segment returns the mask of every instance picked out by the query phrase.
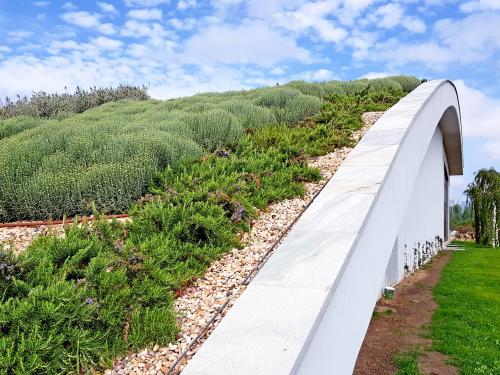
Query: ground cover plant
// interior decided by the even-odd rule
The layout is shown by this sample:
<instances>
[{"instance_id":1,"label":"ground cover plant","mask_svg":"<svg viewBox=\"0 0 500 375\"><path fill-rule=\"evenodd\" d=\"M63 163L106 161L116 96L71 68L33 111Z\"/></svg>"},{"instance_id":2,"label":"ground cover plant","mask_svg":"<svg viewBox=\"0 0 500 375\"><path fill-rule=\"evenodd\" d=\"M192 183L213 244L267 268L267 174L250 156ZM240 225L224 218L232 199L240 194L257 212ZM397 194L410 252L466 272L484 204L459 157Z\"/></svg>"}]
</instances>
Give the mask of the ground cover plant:
<instances>
[{"instance_id":1,"label":"ground cover plant","mask_svg":"<svg viewBox=\"0 0 500 375\"><path fill-rule=\"evenodd\" d=\"M232 102L226 105L245 119L249 125L243 129L242 120L236 120L243 130L237 137L227 139L228 130L217 140L217 123L206 127L207 121L223 110L215 103L233 99L233 93L199 95L214 102L199 101L199 96L164 102L114 103L83 113L80 118L100 117L118 106L127 117L139 112L137 108L168 107L163 116L175 111L175 116L185 116L192 129L199 129L205 136L194 142L201 151L152 173L150 190L130 210L131 222L123 223L100 220L92 224L68 227L64 238L40 237L19 257L4 251L0 260L0 374L89 373L99 368L109 366L115 355L155 344L165 344L175 339L177 332L172 302L176 291L204 272L208 265L227 251L240 245L240 234L250 228L250 220L255 217L257 209L263 209L272 202L301 195L304 191L303 183L320 179L319 171L307 166L307 156L325 154L336 147L351 144L351 134L362 125L360 114L366 111L387 109L406 93L400 87L371 88L370 84L356 82L339 86L345 93L321 94L325 101L316 116L307 118L308 112L301 109L291 115L280 111L285 103L304 94L297 89L288 87L238 93L256 101L244 104ZM257 122L249 115L254 105L261 109L262 123ZM224 112L228 122L221 124L229 129L236 123ZM191 106L193 111L177 113L184 106ZM267 120L278 115L281 122ZM35 129L27 131L29 139ZM72 126L58 124L50 126Z\"/></svg>"},{"instance_id":2,"label":"ground cover plant","mask_svg":"<svg viewBox=\"0 0 500 375\"><path fill-rule=\"evenodd\" d=\"M183 158L194 158L219 147L236 145L248 129L254 130L271 125L290 125L321 112L323 117L320 122L327 122L333 107L321 109L324 105L329 106L332 100L347 105L352 96L370 93L379 107L386 105L378 95L385 90L403 94L418 85L419 81L410 77L393 77L384 79L343 82L308 83L296 81L277 87L262 88L253 90L202 94L168 101L146 100L133 101L127 100L113 101L78 114L60 115L81 109L56 110L47 115L34 114L29 111L12 110L21 116L0 120L0 221L60 218L77 214L89 214L95 209L111 213L123 212L146 191L155 173L169 165L174 166ZM361 119L347 117L338 119L337 128L359 126ZM32 107L31 101L22 102L12 108ZM101 96L92 93L75 97L92 98ZM55 96L55 102L67 100L65 96ZM90 106L85 99L82 108ZM102 94L106 100L114 96Z\"/></svg>"},{"instance_id":3,"label":"ground cover plant","mask_svg":"<svg viewBox=\"0 0 500 375\"><path fill-rule=\"evenodd\" d=\"M445 268L441 279L434 291L435 299L439 306L433 316L430 330L435 349L450 356L452 363L459 368L462 374L467 375L477 374L492 375L500 373L500 252L492 248L468 242L457 242L465 247L467 251L457 251Z\"/></svg>"}]
</instances>

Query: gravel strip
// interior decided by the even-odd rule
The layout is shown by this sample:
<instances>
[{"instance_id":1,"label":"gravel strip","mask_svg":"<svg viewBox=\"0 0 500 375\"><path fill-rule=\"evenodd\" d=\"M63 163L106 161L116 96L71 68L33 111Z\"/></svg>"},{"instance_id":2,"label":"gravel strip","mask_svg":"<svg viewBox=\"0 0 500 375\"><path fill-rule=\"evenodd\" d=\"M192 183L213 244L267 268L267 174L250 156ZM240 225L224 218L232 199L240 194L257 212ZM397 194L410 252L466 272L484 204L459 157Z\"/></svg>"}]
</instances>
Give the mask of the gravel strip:
<instances>
[{"instance_id":1,"label":"gravel strip","mask_svg":"<svg viewBox=\"0 0 500 375\"><path fill-rule=\"evenodd\" d=\"M62 223L57 225L42 225L34 227L22 227L0 228L0 249L4 249L6 250L11 249L16 254L18 254L26 249L35 238L41 235L54 234L52 235L60 236L64 234L64 229Z\"/></svg>"},{"instance_id":2,"label":"gravel strip","mask_svg":"<svg viewBox=\"0 0 500 375\"><path fill-rule=\"evenodd\" d=\"M132 353L116 361L113 368L105 371L105 375L118 374L136 375L141 374L161 375L168 374L179 374L201 345L217 325L228 310L245 288L245 281L254 275L255 268L261 266L269 252L307 205L331 177L351 150L351 148L341 148L332 153L310 159L309 165L320 168L323 178L319 183L305 183L306 191L305 197L286 200L270 205L267 210L259 213L258 218L252 222L251 232L246 234L243 240L248 245L244 248L232 250L210 266L203 277L198 279L182 291L181 295L174 301L174 307L178 315L178 323L181 331L177 341L164 347L156 345L152 348L148 348L138 353ZM368 112L363 115L364 127L352 135L357 142L364 134L381 116L384 112ZM204 330L200 338L191 346L192 341ZM187 349L186 355L179 359ZM170 368L178 361L174 369ZM223 312L218 313L223 306Z\"/></svg>"},{"instance_id":3,"label":"gravel strip","mask_svg":"<svg viewBox=\"0 0 500 375\"><path fill-rule=\"evenodd\" d=\"M41 235L51 235L63 237L65 234L64 226L73 225L73 223L70 219L66 224L47 224L30 227L25 226L13 227L0 227L0 250L11 250L17 255L27 249L31 242ZM115 218L110 220L117 220L123 222L129 220L128 218ZM77 224L82 226L83 223ZM91 223L93 221L86 221Z\"/></svg>"}]
</instances>

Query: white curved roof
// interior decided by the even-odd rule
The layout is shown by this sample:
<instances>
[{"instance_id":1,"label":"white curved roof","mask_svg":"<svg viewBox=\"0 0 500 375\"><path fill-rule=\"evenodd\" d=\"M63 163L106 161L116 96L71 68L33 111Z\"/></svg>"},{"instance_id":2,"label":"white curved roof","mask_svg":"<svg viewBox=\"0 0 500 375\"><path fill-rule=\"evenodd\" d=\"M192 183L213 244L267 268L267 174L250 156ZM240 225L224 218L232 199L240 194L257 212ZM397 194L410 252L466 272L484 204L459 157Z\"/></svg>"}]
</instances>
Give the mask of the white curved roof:
<instances>
[{"instance_id":1,"label":"white curved roof","mask_svg":"<svg viewBox=\"0 0 500 375\"><path fill-rule=\"evenodd\" d=\"M449 80L436 80L424 83L386 112L368 132L346 159L337 172L292 229L289 234L184 370L184 375L292 374L350 374L369 322L395 238L426 151L437 126L442 130L449 174L461 174L463 168L460 111L456 89ZM382 221L384 230L379 232Z\"/></svg>"}]
</instances>

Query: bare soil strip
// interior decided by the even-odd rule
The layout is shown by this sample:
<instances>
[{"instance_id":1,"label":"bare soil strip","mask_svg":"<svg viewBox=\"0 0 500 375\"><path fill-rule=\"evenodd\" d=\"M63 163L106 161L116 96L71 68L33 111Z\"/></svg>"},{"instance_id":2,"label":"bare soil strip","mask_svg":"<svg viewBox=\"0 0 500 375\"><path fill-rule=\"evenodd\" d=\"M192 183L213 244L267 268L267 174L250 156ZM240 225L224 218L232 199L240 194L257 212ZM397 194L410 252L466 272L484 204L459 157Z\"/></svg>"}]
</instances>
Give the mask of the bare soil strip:
<instances>
[{"instance_id":1,"label":"bare soil strip","mask_svg":"<svg viewBox=\"0 0 500 375\"><path fill-rule=\"evenodd\" d=\"M393 375L397 373L397 369L393 361L395 355L417 350L421 353L420 360L420 370L422 374L435 375L459 375L458 369L446 364L448 357L432 350L432 340L424 337L427 333L426 328L430 322L434 311L438 307L433 297L432 290L439 281L443 269L450 259L452 251L442 251L429 263L396 285L396 292L394 300L379 299L357 360L354 375Z\"/></svg>"},{"instance_id":2,"label":"bare soil strip","mask_svg":"<svg viewBox=\"0 0 500 375\"><path fill-rule=\"evenodd\" d=\"M299 216L318 191L325 185L351 150L351 148L341 148L332 153L311 159L308 164L319 168L323 176L323 180L317 183L305 183L306 191L304 198L296 198L275 203L259 214L259 218L252 223L252 231L243 239L247 245L244 249L235 249L212 264L205 274L191 285L180 292L173 306L178 314L178 321L181 331L177 341L165 347L154 346L137 353L132 353L116 361L112 370L106 370L106 374L128 374L132 375L143 374L178 374L186 365L246 287L246 281L254 275L255 268L259 266L295 219ZM382 111L363 114L364 128L352 135L356 141L381 117Z\"/></svg>"}]
</instances>

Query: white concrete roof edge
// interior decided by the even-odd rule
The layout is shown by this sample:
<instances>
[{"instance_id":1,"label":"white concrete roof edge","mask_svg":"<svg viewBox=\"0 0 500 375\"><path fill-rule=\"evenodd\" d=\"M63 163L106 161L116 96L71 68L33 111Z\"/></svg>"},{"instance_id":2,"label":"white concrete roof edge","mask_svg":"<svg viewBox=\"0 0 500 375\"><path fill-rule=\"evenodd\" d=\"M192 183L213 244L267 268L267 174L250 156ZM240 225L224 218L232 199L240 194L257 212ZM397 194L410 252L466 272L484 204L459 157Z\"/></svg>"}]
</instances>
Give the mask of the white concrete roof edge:
<instances>
[{"instance_id":1,"label":"white concrete roof edge","mask_svg":"<svg viewBox=\"0 0 500 375\"><path fill-rule=\"evenodd\" d=\"M461 115L460 100L458 95L458 91L455 84L451 80L445 79L436 79L434 80L427 81L419 86L416 90L424 85L434 85L434 89L430 95L424 100L419 108L415 114L413 118L412 123L416 121L416 119L425 106L432 98L436 92L439 87L446 84L450 84L455 92L457 103L458 108L455 109L458 115L458 134L460 141L459 155L460 161L456 163L460 165L460 170L455 173L450 173L450 175L461 175L463 171L463 157L462 126ZM386 112L396 111L399 102ZM400 100L401 101L408 97L411 93ZM402 142L408 133L406 131Z\"/></svg>"},{"instance_id":2,"label":"white concrete roof edge","mask_svg":"<svg viewBox=\"0 0 500 375\"><path fill-rule=\"evenodd\" d=\"M398 147L385 175L378 188L373 201L368 210L360 228L356 235L342 264L332 284L326 299L318 314L317 320L314 323L313 328L307 338L304 345L299 354L290 374L295 374L300 366L302 357L304 356L313 334L323 315L331 297L347 266L361 234L372 211L377 202L380 193L390 173L395 160L402 147ZM444 79L439 80L426 81L426 86L431 85L436 85L432 91L421 104L407 127L399 144L401 146L408 136L410 128L417 120L424 107L433 97L439 87L448 83L452 85L457 97L459 120L459 129L460 139L462 139L461 134L461 121L460 108L458 100L458 93L456 87L452 81ZM388 110L377 122L383 121L385 115L390 112L397 112L400 105L405 105L405 99L408 99L418 88L415 91L404 97ZM335 183L335 174L329 182ZM461 161L463 161L462 152L460 152ZM376 123L375 123L371 129L375 130ZM356 152L356 148L351 153Z\"/></svg>"},{"instance_id":3,"label":"white concrete roof edge","mask_svg":"<svg viewBox=\"0 0 500 375\"><path fill-rule=\"evenodd\" d=\"M411 93L403 98L386 112L372 127L365 136L371 132L376 131L377 124L385 120L395 113L400 112L400 107L405 106L408 101L414 96L419 94L419 91L431 87L432 91L426 95L425 100L423 100L407 125L406 130L392 159L376 193L374 199L367 212L361 226L337 275L328 296L318 315L319 320L315 322L314 327L316 327L323 316L325 308L329 305L329 299L334 292L337 285L340 281L356 246L365 227L367 222L371 215L373 210L376 205L381 192L390 174L395 161L397 159L401 149L411 130L413 124L417 122L420 115L426 106L433 98L438 91L443 85L450 84L453 88L457 100L458 126L457 130L460 138L460 148L459 157L460 171L455 174L461 174L463 166L461 127L461 117L458 93L455 86L452 81L443 79L444 80L436 80L428 81L421 85ZM314 333L312 329L295 363L291 374L302 373L299 369L301 365L301 361L307 350L310 343L311 337ZM349 157L355 154L358 148L363 147L363 138L344 162L342 166L349 162ZM336 180L336 176L339 171L332 178L329 183L335 186Z\"/></svg>"},{"instance_id":4,"label":"white concrete roof edge","mask_svg":"<svg viewBox=\"0 0 500 375\"><path fill-rule=\"evenodd\" d=\"M403 145L408 143L408 147L414 147L408 139L415 123L426 114L424 110L434 97L441 94L440 88L448 84L452 85L456 99L443 113L456 104L455 111L458 117L458 124L451 119L444 119L442 126L446 126L448 131L454 131L460 140L458 154L456 149L446 157L453 157L454 173L461 172L462 164L460 110L456 88L450 80L433 80L423 84L392 107L372 128L366 135L396 128L406 130L397 134L393 145L377 144L377 137L372 137L372 145L367 145L365 136L351 153L315 201L307 210L234 306L188 365L183 373L187 375L251 374L255 373L284 374L294 373L307 374L311 367L304 358L308 353L312 342L322 321L354 252L397 160ZM364 176L373 179L363 185L373 184L373 190L361 191L358 180ZM429 138L430 129L426 129L425 138ZM351 190L342 190L349 185L353 186ZM367 156L372 164L365 165ZM305 301L298 301L300 294ZM310 288L309 295L303 291ZM329 268L321 269L326 263ZM259 321L249 322L250 318ZM286 353L280 351L283 346ZM290 311L296 309L296 314Z\"/></svg>"}]
</instances>

